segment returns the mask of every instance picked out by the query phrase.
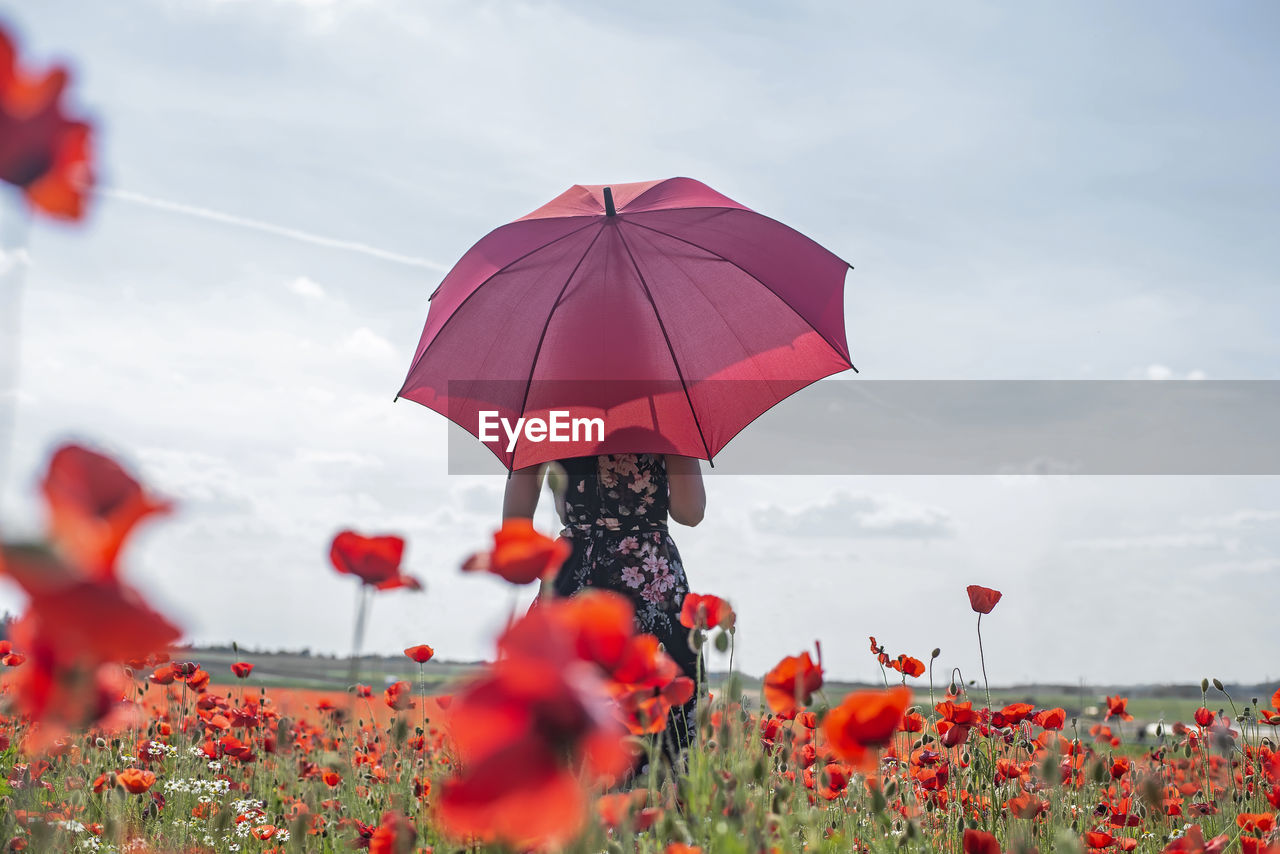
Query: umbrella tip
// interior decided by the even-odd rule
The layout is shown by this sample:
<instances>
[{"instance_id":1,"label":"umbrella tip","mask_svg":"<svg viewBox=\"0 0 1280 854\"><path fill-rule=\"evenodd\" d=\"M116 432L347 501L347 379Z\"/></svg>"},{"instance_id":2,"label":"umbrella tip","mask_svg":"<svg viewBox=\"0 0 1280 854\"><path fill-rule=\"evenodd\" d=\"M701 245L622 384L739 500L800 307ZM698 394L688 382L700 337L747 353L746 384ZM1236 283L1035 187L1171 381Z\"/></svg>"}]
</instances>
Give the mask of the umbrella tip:
<instances>
[{"instance_id":1,"label":"umbrella tip","mask_svg":"<svg viewBox=\"0 0 1280 854\"><path fill-rule=\"evenodd\" d=\"M604 187L603 191L606 215L611 217L616 215L616 211L613 198L611 187Z\"/></svg>"}]
</instances>

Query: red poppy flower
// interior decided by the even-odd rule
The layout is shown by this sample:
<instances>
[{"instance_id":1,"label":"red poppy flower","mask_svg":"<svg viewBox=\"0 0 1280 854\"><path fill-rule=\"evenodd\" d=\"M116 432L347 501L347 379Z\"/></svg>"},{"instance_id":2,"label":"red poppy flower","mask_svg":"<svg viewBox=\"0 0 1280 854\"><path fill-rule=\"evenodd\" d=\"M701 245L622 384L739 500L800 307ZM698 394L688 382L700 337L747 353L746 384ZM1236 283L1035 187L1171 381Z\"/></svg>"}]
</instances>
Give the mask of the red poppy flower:
<instances>
[{"instance_id":1,"label":"red poppy flower","mask_svg":"<svg viewBox=\"0 0 1280 854\"><path fill-rule=\"evenodd\" d=\"M571 545L562 538L549 538L535 530L531 518L507 518L494 536L494 548L489 552L478 552L469 557L462 565L463 571L486 571L497 575L514 584L522 585L537 580L552 577L571 553Z\"/></svg>"},{"instance_id":2,"label":"red poppy flower","mask_svg":"<svg viewBox=\"0 0 1280 854\"><path fill-rule=\"evenodd\" d=\"M1269 813L1239 813L1236 818L1237 825L1244 831L1255 831L1262 834L1269 834L1276 826L1275 814Z\"/></svg>"},{"instance_id":3,"label":"red poppy flower","mask_svg":"<svg viewBox=\"0 0 1280 854\"><path fill-rule=\"evenodd\" d=\"M342 778L336 771L328 770L322 774L322 779L325 784L331 788L338 786L341 782Z\"/></svg>"},{"instance_id":4,"label":"red poppy flower","mask_svg":"<svg viewBox=\"0 0 1280 854\"><path fill-rule=\"evenodd\" d=\"M1092 849L1103 849L1111 846L1115 840L1110 834L1103 831L1087 831L1084 835L1084 839L1087 846Z\"/></svg>"},{"instance_id":5,"label":"red poppy flower","mask_svg":"<svg viewBox=\"0 0 1280 854\"><path fill-rule=\"evenodd\" d=\"M1013 703L1004 707L998 714L1003 718L1004 725L1015 725L1019 723L1034 711L1034 706L1027 703Z\"/></svg>"},{"instance_id":6,"label":"red poppy flower","mask_svg":"<svg viewBox=\"0 0 1280 854\"><path fill-rule=\"evenodd\" d=\"M60 447L53 453L41 486L48 510L50 534L69 561L92 578L114 577L116 560L125 541L139 521L154 514L168 512L172 506L147 494L141 485L113 459L78 445L68 444Z\"/></svg>"},{"instance_id":7,"label":"red poppy flower","mask_svg":"<svg viewBox=\"0 0 1280 854\"><path fill-rule=\"evenodd\" d=\"M415 590L421 589L421 584L414 576L402 575L400 569L405 543L401 537L391 535L366 537L349 530L338 533L332 542L330 552L330 560L339 573L355 575L365 584L380 590L407 588Z\"/></svg>"},{"instance_id":8,"label":"red poppy flower","mask_svg":"<svg viewBox=\"0 0 1280 854\"><path fill-rule=\"evenodd\" d=\"M719 627L725 630L733 630L736 619L736 615L729 603L717 596L688 593L684 598L680 618L681 624L687 628L709 630Z\"/></svg>"},{"instance_id":9,"label":"red poppy flower","mask_svg":"<svg viewBox=\"0 0 1280 854\"><path fill-rule=\"evenodd\" d=\"M0 657L0 664L7 667L18 667L26 661L26 657L19 653L9 653Z\"/></svg>"},{"instance_id":10,"label":"red poppy flower","mask_svg":"<svg viewBox=\"0 0 1280 854\"><path fill-rule=\"evenodd\" d=\"M156 781L156 775L152 772L135 768L130 768L117 773L117 780L120 785L132 794L140 794L150 789Z\"/></svg>"},{"instance_id":11,"label":"red poppy flower","mask_svg":"<svg viewBox=\"0 0 1280 854\"><path fill-rule=\"evenodd\" d=\"M1174 854L1174 852L1186 852L1186 854L1218 854L1225 851L1230 841L1230 837L1224 834L1214 837L1206 842L1200 825L1194 823L1183 836L1170 842L1163 850L1163 854Z\"/></svg>"},{"instance_id":12,"label":"red poppy flower","mask_svg":"<svg viewBox=\"0 0 1280 854\"><path fill-rule=\"evenodd\" d=\"M1005 802L1005 806L1013 817L1029 820L1035 818L1049 808L1049 802L1029 791L1024 793Z\"/></svg>"},{"instance_id":13,"label":"red poppy flower","mask_svg":"<svg viewBox=\"0 0 1280 854\"><path fill-rule=\"evenodd\" d=\"M962 847L964 854L1002 854L1000 846L995 836L985 831L969 828L965 828L962 840Z\"/></svg>"},{"instance_id":14,"label":"red poppy flower","mask_svg":"<svg viewBox=\"0 0 1280 854\"><path fill-rule=\"evenodd\" d=\"M434 649L425 643L404 649L404 654L412 660L420 664L425 663L433 658L434 654Z\"/></svg>"},{"instance_id":15,"label":"red poppy flower","mask_svg":"<svg viewBox=\"0 0 1280 854\"><path fill-rule=\"evenodd\" d=\"M34 719L48 722L41 739L54 739L60 726L80 727L99 720L118 708L121 696L111 684L123 677L117 662L144 658L177 640L180 631L147 605L140 595L113 578L87 581L49 552L36 548L0 548L0 572L16 580L30 596L26 612L10 628L10 634L28 656L27 664L15 672L14 692L22 710Z\"/></svg>"},{"instance_id":16,"label":"red poppy flower","mask_svg":"<svg viewBox=\"0 0 1280 854\"><path fill-rule=\"evenodd\" d=\"M583 782L610 782L629 767L632 758L610 699L610 674L633 680L632 687L651 685L650 692L669 690L654 685L670 677L666 656L655 656L645 642L635 646L622 630L632 625L631 605L614 601L619 594L599 592L542 605L511 626L499 641L499 659L454 696L449 715L451 735L462 760L460 771L440 788L436 818L452 836L502 842L516 849L557 847L575 836L585 821L587 801Z\"/></svg>"},{"instance_id":17,"label":"red poppy flower","mask_svg":"<svg viewBox=\"0 0 1280 854\"><path fill-rule=\"evenodd\" d=\"M1133 716L1127 712L1127 706L1128 698L1117 696L1107 696L1106 701L1108 709L1105 719L1109 720L1113 717L1117 717L1125 721L1133 720Z\"/></svg>"},{"instance_id":18,"label":"red poppy flower","mask_svg":"<svg viewBox=\"0 0 1280 854\"><path fill-rule=\"evenodd\" d=\"M1046 730L1061 730L1065 723L1066 713L1063 708L1056 708L1038 711L1033 717L1032 721L1035 725L1039 726Z\"/></svg>"},{"instance_id":19,"label":"red poppy flower","mask_svg":"<svg viewBox=\"0 0 1280 854\"><path fill-rule=\"evenodd\" d=\"M388 707L396 711L411 709L416 707L412 700L412 689L409 682L401 680L394 683L385 690L384 699Z\"/></svg>"},{"instance_id":20,"label":"red poppy flower","mask_svg":"<svg viewBox=\"0 0 1280 854\"><path fill-rule=\"evenodd\" d=\"M905 686L886 690L855 691L846 696L842 702L828 713L823 723L823 731L834 754L861 769L866 769L874 760L874 750L888 744L901 724L905 710L911 703L912 691Z\"/></svg>"},{"instance_id":21,"label":"red poppy flower","mask_svg":"<svg viewBox=\"0 0 1280 854\"><path fill-rule=\"evenodd\" d=\"M78 219L83 215L85 197L92 179L89 166L89 124L66 118L60 100L68 79L68 72L63 66L52 69L43 75L28 75L18 66L15 47L7 34L0 28L0 179L21 188L32 206L57 218Z\"/></svg>"},{"instance_id":22,"label":"red poppy flower","mask_svg":"<svg viewBox=\"0 0 1280 854\"><path fill-rule=\"evenodd\" d=\"M823 685L823 671L820 663L815 664L807 652L797 656L786 656L766 674L764 681L764 693L766 701L774 714L786 717L794 717L802 705L807 705L811 700L811 695Z\"/></svg>"},{"instance_id":23,"label":"red poppy flower","mask_svg":"<svg viewBox=\"0 0 1280 854\"><path fill-rule=\"evenodd\" d=\"M231 665L231 669L233 673L237 678L244 679L250 675L254 667L253 663L243 662L236 662Z\"/></svg>"},{"instance_id":24,"label":"red poppy flower","mask_svg":"<svg viewBox=\"0 0 1280 854\"><path fill-rule=\"evenodd\" d=\"M596 812L605 828L609 830L616 830L645 807L648 797L648 790L642 789L603 795L596 801ZM635 828L639 831L646 828Z\"/></svg>"},{"instance_id":25,"label":"red poppy flower","mask_svg":"<svg viewBox=\"0 0 1280 854\"><path fill-rule=\"evenodd\" d=\"M969 597L972 609L979 614L989 614L994 607L1002 597L1002 593L996 590L976 585L969 585L966 589Z\"/></svg>"},{"instance_id":26,"label":"red poppy flower","mask_svg":"<svg viewBox=\"0 0 1280 854\"><path fill-rule=\"evenodd\" d=\"M1194 716L1195 722L1201 727L1207 727L1214 721L1214 713L1206 707L1201 707L1195 710Z\"/></svg>"},{"instance_id":27,"label":"red poppy flower","mask_svg":"<svg viewBox=\"0 0 1280 854\"><path fill-rule=\"evenodd\" d=\"M406 854L412 850L417 834L414 824L400 812L390 811L383 815L380 825L373 832L370 838L368 849L371 854Z\"/></svg>"},{"instance_id":28,"label":"red poppy flower","mask_svg":"<svg viewBox=\"0 0 1280 854\"><path fill-rule=\"evenodd\" d=\"M917 659L901 653L897 658L889 661L887 665L894 670L903 673L907 676L913 677L918 677L925 673L926 669L924 663Z\"/></svg>"}]
</instances>

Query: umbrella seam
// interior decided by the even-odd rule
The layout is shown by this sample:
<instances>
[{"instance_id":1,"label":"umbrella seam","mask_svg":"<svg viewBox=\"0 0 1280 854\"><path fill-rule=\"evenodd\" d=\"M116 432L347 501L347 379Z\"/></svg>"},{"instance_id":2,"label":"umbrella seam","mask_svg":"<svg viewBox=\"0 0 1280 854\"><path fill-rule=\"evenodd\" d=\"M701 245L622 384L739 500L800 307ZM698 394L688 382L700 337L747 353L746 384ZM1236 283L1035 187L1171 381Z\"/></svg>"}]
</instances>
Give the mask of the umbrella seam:
<instances>
[{"instance_id":1,"label":"umbrella seam","mask_svg":"<svg viewBox=\"0 0 1280 854\"><path fill-rule=\"evenodd\" d=\"M628 242L620 228L617 233L635 270L661 330L675 369L679 378L702 442L709 462L711 462L713 455L710 451L694 405L668 333L649 289Z\"/></svg>"},{"instance_id":2,"label":"umbrella seam","mask_svg":"<svg viewBox=\"0 0 1280 854\"><path fill-rule=\"evenodd\" d=\"M587 223L582 226L535 248L502 266L479 283L475 287L450 313L432 339L414 361L398 394L397 399L403 394L410 378L426 355L432 345L436 342L452 320L459 314L469 300L482 288L494 278L520 262L537 253L590 227L594 223Z\"/></svg>"},{"instance_id":3,"label":"umbrella seam","mask_svg":"<svg viewBox=\"0 0 1280 854\"><path fill-rule=\"evenodd\" d=\"M737 263L715 251L683 238L642 223L632 221L631 224L648 230L686 244L714 256L736 268L748 276L766 290L773 294L778 300L789 308L799 319L816 332L816 327L788 301L762 280ZM836 354L852 367L851 359L842 353L838 347L825 335L819 332L820 337ZM843 283L841 289L843 295Z\"/></svg>"},{"instance_id":4,"label":"umbrella seam","mask_svg":"<svg viewBox=\"0 0 1280 854\"><path fill-rule=\"evenodd\" d=\"M531 362L530 372L519 413L519 417L523 417L529 393L542 347L552 318L570 284L593 247L605 230L601 228L594 237L570 273L552 305L547 317ZM511 462L509 470L514 472L514 466L518 449L518 443L521 436L517 434L516 441L511 450Z\"/></svg>"}]
</instances>

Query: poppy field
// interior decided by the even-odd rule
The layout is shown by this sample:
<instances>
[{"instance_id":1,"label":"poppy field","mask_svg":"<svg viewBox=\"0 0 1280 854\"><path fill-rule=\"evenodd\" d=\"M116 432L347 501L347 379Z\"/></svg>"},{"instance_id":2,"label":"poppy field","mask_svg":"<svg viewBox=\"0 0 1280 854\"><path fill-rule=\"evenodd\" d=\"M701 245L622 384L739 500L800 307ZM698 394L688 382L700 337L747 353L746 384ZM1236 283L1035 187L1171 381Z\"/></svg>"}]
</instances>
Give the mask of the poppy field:
<instances>
[{"instance_id":1,"label":"poppy field","mask_svg":"<svg viewBox=\"0 0 1280 854\"><path fill-rule=\"evenodd\" d=\"M259 686L248 658L215 675L174 648L182 632L128 583L122 558L132 530L171 509L115 460L87 447L56 448L40 481L48 532L41 542L5 543L3 574L25 592L29 603L0 644L4 711L0 721L0 839L9 851L263 852L580 851L690 852L879 851L1280 851L1274 819L1280 806L1279 691L1266 702L1240 702L1206 681L1203 704L1188 721L1170 721L1142 751L1126 743L1127 698L1107 697L1105 721L1087 727L1060 708L990 704L985 687L944 671L942 655L890 654L871 637L868 650L884 673L884 688L827 696L820 647L781 657L752 695L732 671L714 693L684 676L654 637L636 632L630 601L606 590L539 602L496 637L493 661L434 697L410 679L376 690L354 678L348 691L336 694ZM354 577L360 624L370 597L421 584L401 569L402 538L343 531L329 544L332 570ZM508 523L458 571L489 572L519 586L553 574L565 557L565 545L518 519ZM689 594L680 618L706 661L730 660L737 618L729 601L711 594ZM698 730L683 761L665 763L658 741L670 710L698 691ZM981 644L981 619L998 619L1001 593L973 584L967 591ZM403 652L424 676L437 650L424 642Z\"/></svg>"},{"instance_id":2,"label":"poppy field","mask_svg":"<svg viewBox=\"0 0 1280 854\"><path fill-rule=\"evenodd\" d=\"M1139 745L1126 696L1107 696L1102 720L1079 720L1064 709L992 702L986 672L960 675L939 650L888 651L870 635L866 651L880 666L884 686L838 694L826 686L821 640L810 650L782 649L756 692L732 668L737 616L729 598L705 591L685 596L680 621L704 665L700 679L687 678L654 636L637 631L632 602L616 592L590 591L565 599L542 598L495 636L489 662L441 691L428 674L446 639L425 636L403 652L420 676L377 687L362 679L360 649L370 602L423 585L401 565L406 541L395 534L338 531L328 543L329 571L349 578L356 601L348 689L333 693L266 686L251 655L215 667L183 650L184 629L129 581L128 544L140 526L161 524L174 507L119 460L85 444L54 446L36 479L45 528L35 540L0 537L0 583L20 592L24 606L0 633L0 851L162 854L241 852L567 852L626 854L822 852L1232 852L1280 854L1279 696L1235 698L1217 681L1203 681L1200 705L1187 720L1169 720ZM0 184L28 214L73 222L82 218L93 183L93 127L65 107L66 69L32 71L0 27ZM553 578L570 549L526 520L512 519L455 570L492 574L521 589ZM983 657L981 625L1020 605L976 583L955 592L975 613L975 636L938 638L944 647L974 644ZM696 727L687 752L671 761L661 746L671 709L697 699ZM728 674L711 689L707 670Z\"/></svg>"}]
</instances>

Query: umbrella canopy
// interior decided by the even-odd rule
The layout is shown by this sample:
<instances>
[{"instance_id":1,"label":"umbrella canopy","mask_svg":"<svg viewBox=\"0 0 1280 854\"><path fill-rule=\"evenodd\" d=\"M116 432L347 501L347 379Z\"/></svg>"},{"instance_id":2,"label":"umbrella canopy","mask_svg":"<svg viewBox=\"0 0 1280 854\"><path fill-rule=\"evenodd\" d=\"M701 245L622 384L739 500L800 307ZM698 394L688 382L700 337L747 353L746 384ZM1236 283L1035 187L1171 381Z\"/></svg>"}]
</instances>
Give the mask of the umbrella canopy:
<instances>
[{"instance_id":1,"label":"umbrella canopy","mask_svg":"<svg viewBox=\"0 0 1280 854\"><path fill-rule=\"evenodd\" d=\"M478 437L493 438L496 419L550 419L553 410L568 413L567 419L600 418L605 431L584 429L568 441L538 440L537 434L496 432L498 440L484 442L509 470L578 455L631 452L671 453L711 460L740 430L779 401L823 377L851 368L844 327L843 290L848 264L804 235L687 177L607 186L574 186L539 209L486 235L459 260L432 296L425 327L399 397L409 398L444 415Z\"/></svg>"}]
</instances>

